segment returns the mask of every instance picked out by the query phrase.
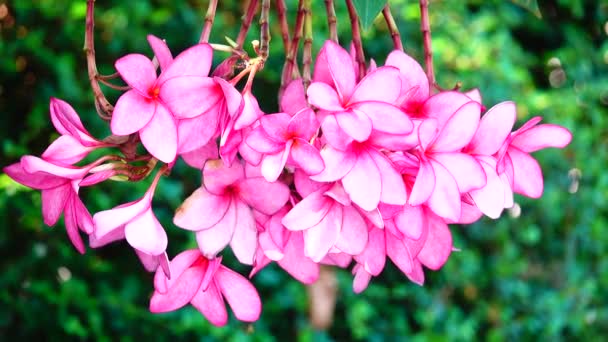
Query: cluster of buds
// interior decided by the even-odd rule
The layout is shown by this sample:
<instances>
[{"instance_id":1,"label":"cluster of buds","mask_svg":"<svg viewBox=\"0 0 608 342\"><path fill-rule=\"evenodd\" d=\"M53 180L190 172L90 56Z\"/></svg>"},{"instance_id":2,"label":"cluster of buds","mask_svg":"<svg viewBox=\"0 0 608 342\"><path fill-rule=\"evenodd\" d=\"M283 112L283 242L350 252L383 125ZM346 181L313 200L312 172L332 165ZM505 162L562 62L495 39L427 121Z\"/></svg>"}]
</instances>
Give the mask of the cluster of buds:
<instances>
[{"instance_id":1,"label":"cluster of buds","mask_svg":"<svg viewBox=\"0 0 608 342\"><path fill-rule=\"evenodd\" d=\"M424 284L424 268L440 270L454 249L448 224L470 224L485 215L494 219L513 204L513 193L538 199L544 191L540 165L528 154L545 147L564 147L571 141L570 131L557 125L543 124L535 117L513 132L517 110L513 102L502 102L485 111L479 92L433 91L432 83L416 60L397 48L380 67L372 60L361 69L361 61L331 39L325 42L315 61L311 80L296 78L287 83L279 96L280 112L265 114L252 92L254 76L263 66L263 59L248 59L242 71L232 78L231 73L238 59L229 57L211 73L213 45L199 43L173 57L164 40L148 36L160 73L151 59L138 53L121 57L114 65L129 88L117 101L109 123L115 139L97 140L84 128L76 112L64 101L51 99L51 120L61 136L39 157L27 156L3 170L16 181L42 192L44 223L54 225L62 213L71 242L82 254L85 249L80 232L86 234L93 249L124 238L135 251L147 270L155 273L150 311L167 313L190 303L215 325L227 324L226 300L238 320L257 321L261 311L260 297L248 279L221 264L221 253L229 245L238 262L252 266L251 277L273 261L301 283L310 284L318 280L320 264L352 269L354 291L359 293L383 270L387 257L414 283ZM174 225L195 234L198 249L184 251L169 260L167 234L152 210L152 200L160 177L168 174L178 158L202 172L202 184L175 210ZM78 196L79 188L120 177L139 182L155 172L149 189L140 199L91 215ZM139 157L109 154L89 164L77 166L92 150L124 148L115 136L143 145L148 154ZM247 80L239 91L239 82L248 74Z\"/></svg>"}]
</instances>

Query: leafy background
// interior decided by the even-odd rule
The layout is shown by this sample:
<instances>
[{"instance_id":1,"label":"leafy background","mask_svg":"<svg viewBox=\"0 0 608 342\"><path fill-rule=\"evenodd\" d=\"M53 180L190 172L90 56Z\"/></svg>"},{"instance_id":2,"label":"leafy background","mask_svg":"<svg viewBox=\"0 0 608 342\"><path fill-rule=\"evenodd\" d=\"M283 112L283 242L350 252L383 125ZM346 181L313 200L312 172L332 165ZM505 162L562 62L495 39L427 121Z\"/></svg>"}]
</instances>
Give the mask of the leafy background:
<instances>
[{"instance_id":1,"label":"leafy background","mask_svg":"<svg viewBox=\"0 0 608 342\"><path fill-rule=\"evenodd\" d=\"M518 102L519 122L540 114L549 122L561 124L574 131L574 140L565 150L546 150L536 154L546 174L544 198L532 201L517 196L517 206L497 221L486 219L469 227L451 227L458 248L441 272L429 272L424 288L411 283L391 265L361 296L352 294L350 274L338 271L339 295L333 325L328 331L315 331L308 322L306 289L272 266L253 279L263 298L263 316L253 326L232 320L225 328L214 328L190 307L171 314L153 315L146 310L152 287L151 275L144 273L132 251L123 243L79 255L68 243L61 221L54 229L44 226L40 215L40 194L18 185L0 174L0 337L102 340L164 340L168 339L217 340L380 340L408 337L414 340L531 340L600 340L608 334L608 167L608 2L575 0L551 0L540 3L541 18L507 0L431 1L431 18L438 83L448 88L460 81L465 89L479 87L488 106L510 98ZM95 115L82 51L86 2L65 0L0 1L0 165L15 163L22 154L40 154L56 136L48 118L48 100L52 95L71 102L97 137L105 136L109 130ZM150 33L166 38L175 53L197 41L207 3L201 0L178 1L166 0L130 1L97 1L96 46L101 73L113 73L112 61L129 52L151 53L144 36ZM156 212L171 236L170 255L194 244L189 234L171 225L172 210L201 182L198 174L180 166L172 178L162 180L155 201ZM267 113L276 110L276 94L282 59L278 27L272 24L271 62L256 81L255 91ZM112 183L82 192L92 213L141 196L150 181L139 184ZM407 52L422 61L418 3L410 0L390 0ZM221 1L211 40L222 42L224 34L235 38L244 6L240 1ZM377 18L364 37L365 52L381 63L391 48L391 40L381 18ZM327 34L322 1L314 1L314 47L317 52ZM349 27L344 5L336 0L341 43L349 42ZM119 94L108 90L113 100ZM256 39L255 28L248 39Z\"/></svg>"}]
</instances>

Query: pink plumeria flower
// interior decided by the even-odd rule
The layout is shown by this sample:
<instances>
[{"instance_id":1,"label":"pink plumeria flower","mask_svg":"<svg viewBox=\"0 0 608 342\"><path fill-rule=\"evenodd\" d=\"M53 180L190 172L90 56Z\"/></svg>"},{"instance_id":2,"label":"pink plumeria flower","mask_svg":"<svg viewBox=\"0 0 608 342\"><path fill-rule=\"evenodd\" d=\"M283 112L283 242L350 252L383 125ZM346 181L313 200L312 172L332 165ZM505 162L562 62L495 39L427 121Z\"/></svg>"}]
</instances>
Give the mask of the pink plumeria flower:
<instances>
[{"instance_id":1,"label":"pink plumeria flower","mask_svg":"<svg viewBox=\"0 0 608 342\"><path fill-rule=\"evenodd\" d=\"M404 111L410 115L416 115L424 102L430 97L430 91L428 79L423 69L417 61L402 51L398 50L393 50L387 57L385 65L395 67L399 69L400 73L399 77L401 81L401 91L397 102Z\"/></svg>"},{"instance_id":2,"label":"pink plumeria flower","mask_svg":"<svg viewBox=\"0 0 608 342\"><path fill-rule=\"evenodd\" d=\"M324 164L319 152L309 141L316 136L319 125L314 112L308 108L304 108L292 117L285 113L280 113L262 116L258 127L251 131L246 140L246 144L254 150L265 154L262 158L261 170L265 179L272 182L277 180L288 161L295 166L303 170L310 175L319 174L324 168Z\"/></svg>"},{"instance_id":3,"label":"pink plumeria flower","mask_svg":"<svg viewBox=\"0 0 608 342\"><path fill-rule=\"evenodd\" d=\"M537 124L543 119L540 117L534 117L517 130L511 134L499 151L497 158L497 169L500 174L507 174L512 185L513 192L532 198L538 198L542 196L543 190L543 180L542 171L537 161L528 154L549 147L563 148L569 144L572 138L571 132L567 129L561 126L552 124Z\"/></svg>"},{"instance_id":4,"label":"pink plumeria flower","mask_svg":"<svg viewBox=\"0 0 608 342\"><path fill-rule=\"evenodd\" d=\"M286 113L292 116L303 109L308 108L308 104L306 100L306 91L305 93L303 82L301 78L297 78L288 83L283 92L279 97L279 106L280 112Z\"/></svg>"},{"instance_id":5,"label":"pink plumeria flower","mask_svg":"<svg viewBox=\"0 0 608 342\"><path fill-rule=\"evenodd\" d=\"M235 162L229 168L220 160L208 160L203 169L203 185L187 198L177 211L174 217L174 223L178 226L185 229L195 231L198 244L200 249L207 258L212 259L229 244L238 260L242 263L252 265L257 246L257 229L253 214L253 209L267 215L272 215L282 208L288 200L289 194L289 188L284 184L279 182L269 183L262 176L246 173L241 162Z\"/></svg>"},{"instance_id":6,"label":"pink plumeria flower","mask_svg":"<svg viewBox=\"0 0 608 342\"><path fill-rule=\"evenodd\" d=\"M42 155L43 159L56 164L71 165L80 161L88 155L92 151L98 148L114 146L113 144L101 142L94 138L86 129L83 125L78 115L72 107L65 101L55 98L51 98L50 105L50 111L51 121L58 132L62 135L52 143L45 151Z\"/></svg>"},{"instance_id":7,"label":"pink plumeria flower","mask_svg":"<svg viewBox=\"0 0 608 342\"><path fill-rule=\"evenodd\" d=\"M244 277L221 264L221 257L210 260L203 256L199 250L186 250L175 257L170 263L171 275L170 279L158 269L154 279L155 290L150 300L149 308L151 312L158 313L174 311L190 303L213 324L217 326L224 326L228 320L228 315L224 301L225 299L239 321L254 322L259 318L261 311L261 300L254 286Z\"/></svg>"},{"instance_id":8,"label":"pink plumeria flower","mask_svg":"<svg viewBox=\"0 0 608 342\"><path fill-rule=\"evenodd\" d=\"M412 123L405 113L398 109L395 105L400 95L401 83L398 69L391 67L381 67L368 74L358 84L356 80L356 72L350 56L347 51L332 41L327 41L322 48L316 61L313 81L308 88L307 92L309 102L330 117L334 117L341 129L354 140L361 142L368 139L373 129L393 134L406 134L412 131Z\"/></svg>"},{"instance_id":9,"label":"pink plumeria flower","mask_svg":"<svg viewBox=\"0 0 608 342\"><path fill-rule=\"evenodd\" d=\"M94 229L93 221L90 214L78 196L78 192L81 185L90 185L113 176L112 172L98 174L93 180L82 182L85 177L99 162L83 167L57 165L51 162L32 156L23 156L20 162L7 166L3 170L9 177L22 184L34 189L41 190L42 200L42 211L44 222L49 226L55 225L62 214L64 215L66 230L73 245L80 253L84 253L85 249L84 244L79 234L79 229L88 234L93 233Z\"/></svg>"},{"instance_id":10,"label":"pink plumeria flower","mask_svg":"<svg viewBox=\"0 0 608 342\"><path fill-rule=\"evenodd\" d=\"M168 242L166 232L154 214L152 207L152 200L154 193L162 172L158 171L151 185L142 198L138 200L120 205L112 209L99 212L93 216L93 220L95 227L95 240L115 240L111 237L118 235L123 235L131 247L140 252L139 254L142 259L142 253L158 261L154 264L159 264L162 259L166 259L165 253ZM99 241L99 245L104 244ZM163 271L168 272L167 268Z\"/></svg>"},{"instance_id":11,"label":"pink plumeria flower","mask_svg":"<svg viewBox=\"0 0 608 342\"><path fill-rule=\"evenodd\" d=\"M173 60L169 50L164 42L153 36L148 36L148 41L152 47L161 67L161 74L157 77L154 65L150 59L140 54L131 54L123 57L116 61L115 66L121 76L132 89L123 94L117 102L112 115L111 126L112 132L117 135L128 135L139 131L141 142L153 156L166 163L172 162L177 154L178 142L177 119L189 119L203 114L219 100L211 90L215 85L212 78L207 77L211 66L212 50L208 44L199 44L184 51Z\"/></svg>"},{"instance_id":12,"label":"pink plumeria flower","mask_svg":"<svg viewBox=\"0 0 608 342\"><path fill-rule=\"evenodd\" d=\"M259 235L259 244L258 251L256 255L254 267L251 272L250 277L254 275L271 262L274 261L283 269L296 279L305 284L310 284L316 281L319 275L319 264L313 261L305 255L305 249L304 236L302 231L291 231L286 229L281 222L284 216L286 215L290 208L286 206L263 223L258 222L258 227L262 226Z\"/></svg>"},{"instance_id":13,"label":"pink plumeria flower","mask_svg":"<svg viewBox=\"0 0 608 342\"><path fill-rule=\"evenodd\" d=\"M478 102L470 101L458 109L439 126L442 121L434 118L425 119L418 128L419 148L417 155L419 162L419 171L409 199L409 204L413 206L425 203L437 214L454 222L459 221L461 214L461 194L482 187L486 184L486 176L478 162L471 156L465 153L461 153L461 149L469 143L477 130L480 114L480 106Z\"/></svg>"},{"instance_id":14,"label":"pink plumeria flower","mask_svg":"<svg viewBox=\"0 0 608 342\"><path fill-rule=\"evenodd\" d=\"M364 249L367 242L367 226L363 217L355 207L351 205L351 200L339 182L332 185L327 185L314 192L308 194L289 211L282 220L283 226L292 231L304 231L304 254L316 262L320 262L332 249L352 255L358 254Z\"/></svg>"},{"instance_id":15,"label":"pink plumeria flower","mask_svg":"<svg viewBox=\"0 0 608 342\"><path fill-rule=\"evenodd\" d=\"M329 145L325 145L320 152L326 168L320 173L310 177L316 182L332 182L340 180L346 192L352 201L364 210L369 211L375 210L380 202L397 205L402 205L406 203L407 196L402 178L385 155L369 142L364 143L352 142L343 150L336 149Z\"/></svg>"}]
</instances>

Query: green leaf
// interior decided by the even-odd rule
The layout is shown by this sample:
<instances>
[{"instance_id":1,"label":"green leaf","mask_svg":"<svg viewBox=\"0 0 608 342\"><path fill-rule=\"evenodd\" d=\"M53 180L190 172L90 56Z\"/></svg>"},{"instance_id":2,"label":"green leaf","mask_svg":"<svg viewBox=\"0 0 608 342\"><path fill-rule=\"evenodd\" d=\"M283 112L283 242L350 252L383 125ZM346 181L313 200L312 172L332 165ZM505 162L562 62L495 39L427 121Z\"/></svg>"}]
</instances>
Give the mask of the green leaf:
<instances>
[{"instance_id":1,"label":"green leaf","mask_svg":"<svg viewBox=\"0 0 608 342\"><path fill-rule=\"evenodd\" d=\"M528 10L533 13L533 14L539 18L541 18L542 17L538 4L537 0L511 0L514 4L518 5Z\"/></svg>"},{"instance_id":2,"label":"green leaf","mask_svg":"<svg viewBox=\"0 0 608 342\"><path fill-rule=\"evenodd\" d=\"M377 16L382 10L386 4L388 0L354 0L353 2L356 10L360 19L361 27L362 25L363 30L368 30Z\"/></svg>"}]
</instances>

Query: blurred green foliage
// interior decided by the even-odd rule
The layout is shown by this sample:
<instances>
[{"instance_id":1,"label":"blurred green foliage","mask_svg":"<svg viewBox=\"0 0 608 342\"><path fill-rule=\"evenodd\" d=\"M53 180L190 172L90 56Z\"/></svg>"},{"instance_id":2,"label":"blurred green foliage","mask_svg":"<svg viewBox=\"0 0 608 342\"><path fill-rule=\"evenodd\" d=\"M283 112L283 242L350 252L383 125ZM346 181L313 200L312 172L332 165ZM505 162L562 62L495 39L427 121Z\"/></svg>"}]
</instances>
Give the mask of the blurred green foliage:
<instances>
[{"instance_id":1,"label":"blurred green foliage","mask_svg":"<svg viewBox=\"0 0 608 342\"><path fill-rule=\"evenodd\" d=\"M431 1L431 19L437 79L446 89L461 81L464 89L480 87L487 107L510 98L517 102L521 121L540 114L549 122L565 125L575 133L572 143L564 150L546 150L536 154L545 172L545 193L541 199L533 201L517 196L517 207L496 221L486 219L469 227L451 227L458 249L440 272L428 272L424 288L411 283L390 264L362 295L353 295L348 271L338 272L340 290L333 327L325 332L315 331L308 323L306 290L275 267L269 267L253 279L264 301L262 319L251 326L233 321L225 328L214 328L191 307L170 314L154 315L146 311L153 278L144 272L131 250L123 243L78 255L66 237L62 222L52 229L42 224L39 193L13 183L6 175L0 175L0 252L0 338L57 340L61 338L96 340L165 340L171 338L202 340L366 340L379 341L408 337L414 341L441 340L568 340L601 341L608 335L608 88L608 3L600 1L554 0L540 2L542 19L508 1L497 0ZM0 106L1 166L14 162L23 154L40 154L56 136L48 116L48 100L52 95L68 101L80 112L86 126L100 138L110 133L107 127L95 114L82 51L86 2L66 0L0 1ZM100 72L110 74L114 59L131 52L151 53L144 36L149 33L165 38L175 53L197 41L207 3L202 0L175 1L169 0L127 1L97 1L96 48ZM173 178L162 180L155 201L157 215L170 234L170 256L193 243L191 235L174 227L171 222L172 211L201 182L196 172L178 166ZM274 112L282 57L277 20L272 25L271 62L256 81L254 90L266 112ZM138 184L107 184L82 191L85 202L93 213L141 196L149 181ZM410 0L390 0L407 52L422 61L418 3ZM211 39L221 43L224 35L235 38L244 6L240 1L221 1ZM392 45L382 18L378 18L364 37L365 52L381 63ZM314 47L316 52L327 35L323 2L314 0ZM336 1L341 41L345 45L350 38L348 21L342 1ZM257 38L257 28L251 29L250 40ZM108 90L111 100L120 94ZM287 1L293 15L294 3Z\"/></svg>"}]
</instances>

